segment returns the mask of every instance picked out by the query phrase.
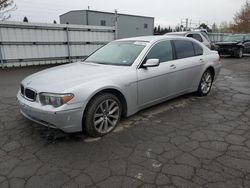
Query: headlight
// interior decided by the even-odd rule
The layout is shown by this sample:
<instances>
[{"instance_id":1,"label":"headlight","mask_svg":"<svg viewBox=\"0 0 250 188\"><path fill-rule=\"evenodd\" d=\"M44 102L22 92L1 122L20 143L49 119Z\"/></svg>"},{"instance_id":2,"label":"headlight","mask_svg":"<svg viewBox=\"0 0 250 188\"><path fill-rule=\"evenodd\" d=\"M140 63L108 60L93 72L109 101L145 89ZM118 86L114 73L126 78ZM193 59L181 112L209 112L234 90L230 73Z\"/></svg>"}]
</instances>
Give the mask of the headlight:
<instances>
[{"instance_id":1,"label":"headlight","mask_svg":"<svg viewBox=\"0 0 250 188\"><path fill-rule=\"evenodd\" d=\"M65 104L71 100L74 96L73 94L60 94L44 93L40 93L39 96L40 101L42 105L50 105L55 107L59 107Z\"/></svg>"}]
</instances>

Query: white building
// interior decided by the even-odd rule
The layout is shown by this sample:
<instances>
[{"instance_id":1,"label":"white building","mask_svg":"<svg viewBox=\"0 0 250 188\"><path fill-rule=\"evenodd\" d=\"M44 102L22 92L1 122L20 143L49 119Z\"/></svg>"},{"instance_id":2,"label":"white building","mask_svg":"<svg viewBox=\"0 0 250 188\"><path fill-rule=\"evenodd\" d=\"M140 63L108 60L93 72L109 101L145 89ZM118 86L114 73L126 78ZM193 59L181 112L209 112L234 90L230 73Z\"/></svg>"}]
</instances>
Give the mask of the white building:
<instances>
[{"instance_id":1,"label":"white building","mask_svg":"<svg viewBox=\"0 0 250 188\"><path fill-rule=\"evenodd\" d=\"M107 26L115 26L115 21L117 17L117 39L132 37L142 36L153 35L154 25L154 18L152 17L141 16L124 14L119 14L115 15L115 13L97 11L89 10L74 10L76 11L71 11L64 14L60 16L60 23L63 24L71 24L84 25Z\"/></svg>"}]
</instances>

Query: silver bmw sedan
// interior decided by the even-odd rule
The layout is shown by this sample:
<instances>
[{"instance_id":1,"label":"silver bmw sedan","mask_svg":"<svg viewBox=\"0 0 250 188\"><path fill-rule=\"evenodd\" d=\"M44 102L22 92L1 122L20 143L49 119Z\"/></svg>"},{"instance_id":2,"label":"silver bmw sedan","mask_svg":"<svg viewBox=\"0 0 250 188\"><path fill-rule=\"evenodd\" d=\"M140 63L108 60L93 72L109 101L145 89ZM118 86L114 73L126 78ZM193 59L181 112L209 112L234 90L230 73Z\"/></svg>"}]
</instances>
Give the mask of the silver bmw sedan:
<instances>
[{"instance_id":1,"label":"silver bmw sedan","mask_svg":"<svg viewBox=\"0 0 250 188\"><path fill-rule=\"evenodd\" d=\"M69 133L86 130L89 135L95 137L103 136L111 132L117 125L122 117L130 116L140 110L184 94L194 92L201 96L205 96L210 92L213 83L217 77L221 68L220 59L218 53L210 50L205 46L197 41L192 39L182 37L170 36L150 36L125 39L114 41L101 48L88 57L85 61L59 66L42 71L29 76L22 81L17 97L20 105L21 113L27 118L33 121L48 127L59 129Z\"/></svg>"}]
</instances>

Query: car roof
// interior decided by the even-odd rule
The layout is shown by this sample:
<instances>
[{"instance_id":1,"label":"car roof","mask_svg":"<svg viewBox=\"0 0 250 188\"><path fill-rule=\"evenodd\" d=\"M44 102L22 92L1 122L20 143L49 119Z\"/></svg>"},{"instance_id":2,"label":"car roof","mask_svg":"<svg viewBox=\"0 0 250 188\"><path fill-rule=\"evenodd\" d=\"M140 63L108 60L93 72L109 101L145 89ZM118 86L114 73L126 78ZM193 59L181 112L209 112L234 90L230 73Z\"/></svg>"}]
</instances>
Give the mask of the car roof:
<instances>
[{"instance_id":1,"label":"car roof","mask_svg":"<svg viewBox=\"0 0 250 188\"><path fill-rule=\"evenodd\" d=\"M152 43L150 42L154 42L164 39L183 39L187 40L187 38L186 37L176 36L172 36L168 35L170 36L164 35L157 35L155 36L144 36L138 37L128 38L117 40L118 41L141 41L148 42Z\"/></svg>"},{"instance_id":2,"label":"car roof","mask_svg":"<svg viewBox=\"0 0 250 188\"><path fill-rule=\"evenodd\" d=\"M190 34L195 33L193 34L197 33L195 34L201 34L201 31L184 31L180 32L172 32L164 34L166 35L183 35L183 36L187 34Z\"/></svg>"}]
</instances>

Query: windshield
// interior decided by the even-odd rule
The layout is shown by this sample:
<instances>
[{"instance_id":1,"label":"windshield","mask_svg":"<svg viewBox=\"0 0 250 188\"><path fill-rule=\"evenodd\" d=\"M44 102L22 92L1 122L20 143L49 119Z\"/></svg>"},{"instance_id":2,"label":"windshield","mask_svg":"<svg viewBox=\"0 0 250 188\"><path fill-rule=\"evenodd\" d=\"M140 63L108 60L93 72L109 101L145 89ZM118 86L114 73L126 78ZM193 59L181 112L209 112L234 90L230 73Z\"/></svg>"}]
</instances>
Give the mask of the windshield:
<instances>
[{"instance_id":1,"label":"windshield","mask_svg":"<svg viewBox=\"0 0 250 188\"><path fill-rule=\"evenodd\" d=\"M232 36L227 36L224 41L227 42L234 42L243 41L244 36L242 35L230 35Z\"/></svg>"},{"instance_id":2,"label":"windshield","mask_svg":"<svg viewBox=\"0 0 250 188\"><path fill-rule=\"evenodd\" d=\"M110 43L103 47L98 50L86 59L85 62L89 62L101 64L118 65L125 66L129 66L133 64L136 59L145 47L147 44L147 42L141 41L116 41Z\"/></svg>"}]
</instances>

